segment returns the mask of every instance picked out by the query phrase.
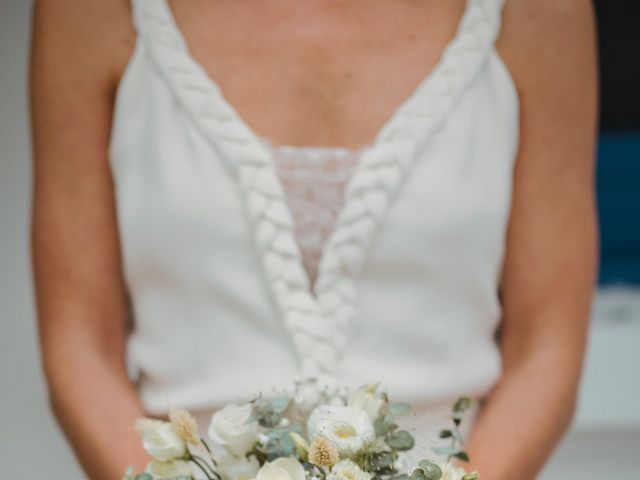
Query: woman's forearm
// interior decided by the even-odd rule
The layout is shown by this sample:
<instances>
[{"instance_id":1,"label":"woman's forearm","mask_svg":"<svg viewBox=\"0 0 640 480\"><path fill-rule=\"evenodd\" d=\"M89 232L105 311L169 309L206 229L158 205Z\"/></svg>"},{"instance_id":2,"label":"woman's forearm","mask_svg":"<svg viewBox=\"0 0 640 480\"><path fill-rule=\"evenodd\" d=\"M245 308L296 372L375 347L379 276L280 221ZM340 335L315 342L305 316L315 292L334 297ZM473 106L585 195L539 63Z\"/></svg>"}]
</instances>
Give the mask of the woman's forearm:
<instances>
[{"instance_id":1,"label":"woman's forearm","mask_svg":"<svg viewBox=\"0 0 640 480\"><path fill-rule=\"evenodd\" d=\"M95 349L85 346L80 348L65 348L56 353L47 352L45 360L52 407L59 423L71 444L80 463L91 480L116 480L121 478L127 466L131 465L139 471L146 465L148 457L142 448L140 440L133 427L135 419L142 415L143 411L134 387L122 367L115 368L109 359L96 354Z\"/></svg>"},{"instance_id":2,"label":"woman's forearm","mask_svg":"<svg viewBox=\"0 0 640 480\"><path fill-rule=\"evenodd\" d=\"M543 348L507 369L482 408L466 445L471 461L465 468L479 471L484 480L534 480L547 458L570 424L574 412L578 373L575 365L558 363L561 355L554 355L554 347Z\"/></svg>"}]
</instances>

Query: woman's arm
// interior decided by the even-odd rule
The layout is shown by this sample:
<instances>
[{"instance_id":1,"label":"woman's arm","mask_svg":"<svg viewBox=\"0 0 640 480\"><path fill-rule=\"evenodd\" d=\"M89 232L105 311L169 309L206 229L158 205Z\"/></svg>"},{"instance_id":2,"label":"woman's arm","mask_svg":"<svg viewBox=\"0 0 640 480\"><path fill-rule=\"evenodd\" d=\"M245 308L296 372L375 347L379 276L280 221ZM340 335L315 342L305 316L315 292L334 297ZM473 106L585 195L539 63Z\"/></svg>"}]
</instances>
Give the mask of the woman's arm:
<instances>
[{"instance_id":1,"label":"woman's arm","mask_svg":"<svg viewBox=\"0 0 640 480\"><path fill-rule=\"evenodd\" d=\"M596 131L596 63L593 14L590 3L584 0L511 0L505 10L503 33L498 46L514 76L521 99L521 144L515 172L515 185L503 282L503 326L500 337L504 373L482 410L467 445L472 461L469 467L476 469L488 480L534 479L550 453L568 427L574 411L584 350L597 263L597 237L594 192L594 143Z\"/></svg>"},{"instance_id":2,"label":"woman's arm","mask_svg":"<svg viewBox=\"0 0 640 480\"><path fill-rule=\"evenodd\" d=\"M121 272L112 182L108 165L108 148L114 88L123 66L121 60L127 59L133 42L128 15L128 7L125 1L71 0L36 0L34 12L30 80L34 158L34 187L32 227L32 254L42 354L52 408L89 477L95 479L113 480L121 477L128 463L142 469L146 458L133 427L134 419L143 413L133 385L127 376L124 358L125 340L125 296Z\"/></svg>"}]
</instances>

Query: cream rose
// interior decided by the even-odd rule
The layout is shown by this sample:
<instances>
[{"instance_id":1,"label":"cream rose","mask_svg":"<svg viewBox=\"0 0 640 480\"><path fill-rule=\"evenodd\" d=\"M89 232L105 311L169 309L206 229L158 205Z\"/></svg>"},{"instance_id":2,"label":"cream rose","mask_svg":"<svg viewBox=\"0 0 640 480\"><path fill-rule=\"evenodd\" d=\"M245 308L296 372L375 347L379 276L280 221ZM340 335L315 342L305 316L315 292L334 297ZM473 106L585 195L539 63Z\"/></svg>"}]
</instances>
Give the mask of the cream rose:
<instances>
[{"instance_id":1,"label":"cream rose","mask_svg":"<svg viewBox=\"0 0 640 480\"><path fill-rule=\"evenodd\" d=\"M258 429L258 425L256 421L249 421L252 411L252 406L249 404L240 405L230 404L215 412L212 416L208 432L210 438L215 442L222 446L233 455L238 457L245 456L252 448L256 440Z\"/></svg>"},{"instance_id":2,"label":"cream rose","mask_svg":"<svg viewBox=\"0 0 640 480\"><path fill-rule=\"evenodd\" d=\"M366 411L357 407L322 405L313 410L307 422L308 437L312 442L317 436L322 435L333 444L340 453L350 455L357 453L366 443L375 440L375 434L373 425Z\"/></svg>"},{"instance_id":3,"label":"cream rose","mask_svg":"<svg viewBox=\"0 0 640 480\"><path fill-rule=\"evenodd\" d=\"M256 480L305 480L305 473L304 469L297 459L293 457L280 457L271 462L267 462L261 467L256 476Z\"/></svg>"},{"instance_id":4,"label":"cream rose","mask_svg":"<svg viewBox=\"0 0 640 480\"><path fill-rule=\"evenodd\" d=\"M180 437L174 426L170 423L157 420L150 420L144 419L136 424L138 430L142 436L144 448L151 457L161 462L167 462L184 457L187 452L187 448L186 444Z\"/></svg>"},{"instance_id":5,"label":"cream rose","mask_svg":"<svg viewBox=\"0 0 640 480\"><path fill-rule=\"evenodd\" d=\"M165 462L156 460L152 460L147 466L146 471L148 473L155 479L166 479L180 477L182 476L190 478L193 476L193 470L187 461L181 460L177 460Z\"/></svg>"},{"instance_id":6,"label":"cream rose","mask_svg":"<svg viewBox=\"0 0 640 480\"><path fill-rule=\"evenodd\" d=\"M372 475L364 471L356 464L352 460L345 459L333 466L330 473L327 478L327 480L371 480Z\"/></svg>"},{"instance_id":7,"label":"cream rose","mask_svg":"<svg viewBox=\"0 0 640 480\"><path fill-rule=\"evenodd\" d=\"M352 392L348 400L348 406L360 408L367 412L371 421L375 421L379 414L381 408L385 402L384 398L379 394L377 392L378 384L368 384L370 385L365 385Z\"/></svg>"},{"instance_id":8,"label":"cream rose","mask_svg":"<svg viewBox=\"0 0 640 480\"><path fill-rule=\"evenodd\" d=\"M218 466L224 480L251 480L255 478L260 466L258 461L253 455L248 458L242 457L238 458L230 455L226 455L218 458Z\"/></svg>"}]
</instances>

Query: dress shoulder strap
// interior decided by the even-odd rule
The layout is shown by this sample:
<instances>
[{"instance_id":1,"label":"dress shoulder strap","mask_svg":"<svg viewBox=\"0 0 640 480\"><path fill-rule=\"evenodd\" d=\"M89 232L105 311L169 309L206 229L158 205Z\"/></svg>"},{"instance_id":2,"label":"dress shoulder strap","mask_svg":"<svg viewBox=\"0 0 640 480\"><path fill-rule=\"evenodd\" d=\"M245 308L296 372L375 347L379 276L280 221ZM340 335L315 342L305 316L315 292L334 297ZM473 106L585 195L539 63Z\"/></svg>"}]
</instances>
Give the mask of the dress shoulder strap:
<instances>
[{"instance_id":1,"label":"dress shoulder strap","mask_svg":"<svg viewBox=\"0 0 640 480\"><path fill-rule=\"evenodd\" d=\"M132 22L134 27L139 34L140 32L142 22L143 8L139 0L130 0L131 13L132 17Z\"/></svg>"}]
</instances>

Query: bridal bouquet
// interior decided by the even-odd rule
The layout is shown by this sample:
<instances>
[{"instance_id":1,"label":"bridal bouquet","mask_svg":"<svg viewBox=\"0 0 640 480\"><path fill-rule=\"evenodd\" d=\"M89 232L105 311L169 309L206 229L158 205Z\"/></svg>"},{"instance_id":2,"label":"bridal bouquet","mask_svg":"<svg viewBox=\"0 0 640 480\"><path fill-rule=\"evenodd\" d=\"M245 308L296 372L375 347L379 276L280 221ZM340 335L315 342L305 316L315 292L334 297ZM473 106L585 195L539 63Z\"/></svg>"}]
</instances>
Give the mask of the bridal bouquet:
<instances>
[{"instance_id":1,"label":"bridal bouquet","mask_svg":"<svg viewBox=\"0 0 640 480\"><path fill-rule=\"evenodd\" d=\"M440 463L424 458L415 465L409 465L407 454L416 444L412 434L396 425L396 418L409 412L410 406L403 403L391 403L387 395L376 385L366 385L354 391L320 388L313 379L297 383L292 392L270 398L259 397L243 405L230 404L213 413L207 434L211 444L201 436L195 418L185 410L171 410L168 421L145 418L136 421L136 428L142 436L144 448L152 458L144 472L136 475L129 468L122 480L188 480L196 478L214 480L478 480L478 472L467 473L450 462L455 458L467 462L468 456L462 449L462 439L459 428L463 414L472 403L466 398L459 399L452 408L452 427L439 432L448 445L434 448L435 453L446 456L446 462Z\"/></svg>"}]
</instances>

